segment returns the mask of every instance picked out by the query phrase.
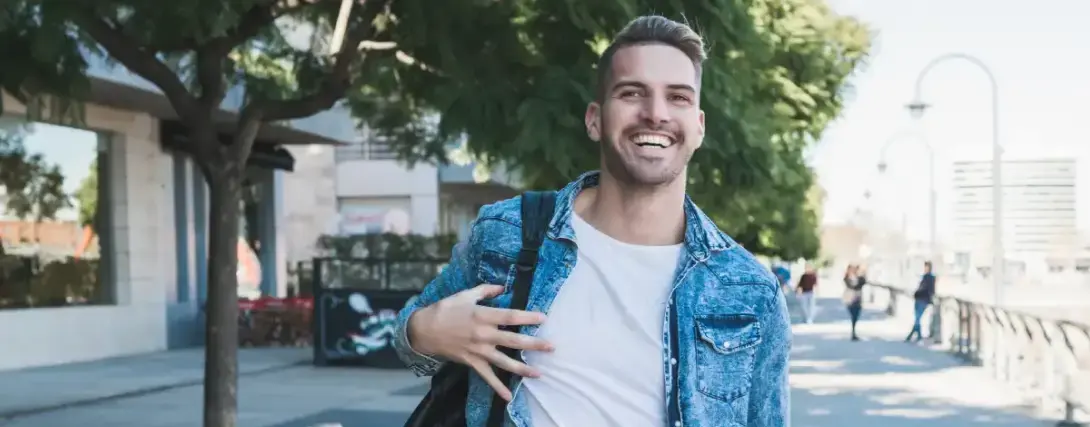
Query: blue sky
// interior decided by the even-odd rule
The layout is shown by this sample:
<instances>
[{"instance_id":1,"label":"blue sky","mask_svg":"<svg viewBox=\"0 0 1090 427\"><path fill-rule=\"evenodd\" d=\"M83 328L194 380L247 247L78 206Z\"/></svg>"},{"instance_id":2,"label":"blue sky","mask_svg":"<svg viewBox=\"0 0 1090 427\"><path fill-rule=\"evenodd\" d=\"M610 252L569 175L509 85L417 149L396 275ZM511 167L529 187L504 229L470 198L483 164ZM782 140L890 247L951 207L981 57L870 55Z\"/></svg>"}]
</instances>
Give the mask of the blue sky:
<instances>
[{"instance_id":1,"label":"blue sky","mask_svg":"<svg viewBox=\"0 0 1090 427\"><path fill-rule=\"evenodd\" d=\"M934 106L921 121L913 123L903 105L911 100L918 72L935 57L951 52L969 53L986 63L998 79L1000 108L1000 136L1008 158L1071 157L1080 158L1079 203L1081 227L1090 230L1090 138L1083 125L1090 120L1090 24L1090 0L1042 0L1034 3L1024 0L829 0L835 11L860 18L874 29L877 37L869 64L853 78L854 91L842 115L812 152L812 161L828 194L826 223L842 222L864 204L863 193L869 189L875 193L869 208L899 224L902 211L906 213L910 237L925 238L927 229L927 157L922 146L907 139L892 146L888 152L890 171L881 178L876 171L881 148L892 135L904 131L920 132L935 148L937 158L940 236L950 234L950 161L971 158L989 158L991 139L991 90L985 75L968 62L946 61L929 73L923 84L924 99Z\"/></svg>"},{"instance_id":2,"label":"blue sky","mask_svg":"<svg viewBox=\"0 0 1090 427\"><path fill-rule=\"evenodd\" d=\"M23 142L25 150L31 154L41 154L47 163L59 166L65 178L64 189L70 196L77 190L80 184L90 173L90 166L97 153L98 140L95 132L72 128L39 123L35 123L29 130ZM77 201L72 198L73 208L66 209L59 212L56 219L61 220L77 220L78 214L76 207ZM0 211L0 216L6 216L5 212Z\"/></svg>"}]
</instances>

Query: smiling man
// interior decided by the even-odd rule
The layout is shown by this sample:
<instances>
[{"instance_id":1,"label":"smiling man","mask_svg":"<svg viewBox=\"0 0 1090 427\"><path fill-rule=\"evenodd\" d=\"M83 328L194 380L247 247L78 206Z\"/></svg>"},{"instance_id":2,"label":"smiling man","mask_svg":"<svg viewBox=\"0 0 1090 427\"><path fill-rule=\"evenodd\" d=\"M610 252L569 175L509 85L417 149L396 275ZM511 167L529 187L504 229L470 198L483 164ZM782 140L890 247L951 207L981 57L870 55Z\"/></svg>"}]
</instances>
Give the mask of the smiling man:
<instances>
[{"instance_id":1,"label":"smiling man","mask_svg":"<svg viewBox=\"0 0 1090 427\"><path fill-rule=\"evenodd\" d=\"M473 368L466 412L469 427L486 427L495 392L507 400L505 425L529 427L622 426L730 426L777 427L789 425L787 371L790 335L786 304L775 277L714 224L686 195L686 167L704 139L704 116L699 103L704 46L701 37L686 25L656 15L634 19L604 52L598 66L599 97L584 112L588 135L601 149L601 171L588 172L556 193L556 208L539 256L527 311L508 309L520 241L519 198L483 207L467 241L456 250L450 264L399 317L399 338L395 345L403 360L420 375L433 375L443 363L462 363ZM516 374L513 390L496 378L493 366ZM497 346L521 349L521 360L506 356ZM500 325L523 325L520 333L501 331Z\"/></svg>"}]
</instances>

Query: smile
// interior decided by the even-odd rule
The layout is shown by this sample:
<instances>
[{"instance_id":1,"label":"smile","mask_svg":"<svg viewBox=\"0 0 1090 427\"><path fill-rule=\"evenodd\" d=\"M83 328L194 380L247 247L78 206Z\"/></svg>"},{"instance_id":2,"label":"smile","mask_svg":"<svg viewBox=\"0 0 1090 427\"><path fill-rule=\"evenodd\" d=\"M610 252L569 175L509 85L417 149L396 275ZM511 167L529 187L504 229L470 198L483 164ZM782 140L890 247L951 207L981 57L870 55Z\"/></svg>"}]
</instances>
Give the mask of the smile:
<instances>
[{"instance_id":1,"label":"smile","mask_svg":"<svg viewBox=\"0 0 1090 427\"><path fill-rule=\"evenodd\" d=\"M644 133L638 133L630 137L630 140L638 146L643 147L652 147L665 148L670 146L674 143L673 139L668 136L660 134Z\"/></svg>"}]
</instances>

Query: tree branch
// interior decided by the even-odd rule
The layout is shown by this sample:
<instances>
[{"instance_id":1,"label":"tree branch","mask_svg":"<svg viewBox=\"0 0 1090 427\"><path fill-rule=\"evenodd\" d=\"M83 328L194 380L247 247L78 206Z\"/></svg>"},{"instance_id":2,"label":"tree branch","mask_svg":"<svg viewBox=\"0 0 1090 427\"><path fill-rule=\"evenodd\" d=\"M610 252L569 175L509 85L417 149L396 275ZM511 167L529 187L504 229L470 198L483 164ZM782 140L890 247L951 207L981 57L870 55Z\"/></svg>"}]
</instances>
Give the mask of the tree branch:
<instances>
[{"instance_id":1,"label":"tree branch","mask_svg":"<svg viewBox=\"0 0 1090 427\"><path fill-rule=\"evenodd\" d=\"M241 170L245 171L245 165L256 139L259 130L262 125L264 112L260 106L254 104L250 104L243 108L239 118L237 128L231 146L234 151L235 159L239 164Z\"/></svg>"},{"instance_id":2,"label":"tree branch","mask_svg":"<svg viewBox=\"0 0 1090 427\"><path fill-rule=\"evenodd\" d=\"M181 117L186 118L194 116L196 112L195 100L178 76L152 53L143 49L133 40L95 14L94 10L85 10L77 15L77 22L82 29L97 42L115 59L131 71L146 79L163 91Z\"/></svg>"},{"instance_id":3,"label":"tree branch","mask_svg":"<svg viewBox=\"0 0 1090 427\"><path fill-rule=\"evenodd\" d=\"M357 27L347 33L339 51L335 56L334 65L316 91L307 95L289 100L267 101L264 110L263 121L279 121L307 117L332 107L351 87L353 77L351 73L352 65L362 54L359 45L372 34L373 30L371 23L386 7L390 0L381 1L371 0L366 3Z\"/></svg>"},{"instance_id":4,"label":"tree branch","mask_svg":"<svg viewBox=\"0 0 1090 427\"><path fill-rule=\"evenodd\" d=\"M203 107L211 109L218 108L226 94L227 87L224 76L224 63L227 59L226 54L219 54L219 50L211 47L207 47L196 50L196 72L201 91L199 100Z\"/></svg>"}]
</instances>

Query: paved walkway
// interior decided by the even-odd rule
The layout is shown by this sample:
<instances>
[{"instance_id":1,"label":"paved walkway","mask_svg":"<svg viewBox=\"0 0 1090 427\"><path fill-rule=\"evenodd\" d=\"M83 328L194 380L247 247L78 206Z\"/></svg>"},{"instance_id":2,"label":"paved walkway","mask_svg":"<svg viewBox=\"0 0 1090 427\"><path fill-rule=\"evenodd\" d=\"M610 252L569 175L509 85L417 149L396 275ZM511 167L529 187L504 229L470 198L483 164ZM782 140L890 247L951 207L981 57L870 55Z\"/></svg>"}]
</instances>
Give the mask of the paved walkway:
<instances>
[{"instance_id":1,"label":"paved walkway","mask_svg":"<svg viewBox=\"0 0 1090 427\"><path fill-rule=\"evenodd\" d=\"M792 365L794 427L892 427L1053 426L1055 422L1035 418L1016 392L989 378L981 368L962 366L953 358L922 346L900 342L909 326L870 311L861 327L862 342L848 342L845 315L835 297L823 300L818 322L812 325L797 325ZM0 427L191 427L200 425L201 389L199 383L200 352L175 352L45 370L0 373ZM240 380L239 427L308 427L324 422L339 422L345 427L398 427L425 390L426 382L402 370L376 370L356 368L317 368L299 363L309 356L297 350L249 350L243 357L243 375ZM68 402L84 400L84 404L41 411L5 420L2 414L32 407L55 407ZM121 392L121 397L86 401L96 394Z\"/></svg>"}]
</instances>

